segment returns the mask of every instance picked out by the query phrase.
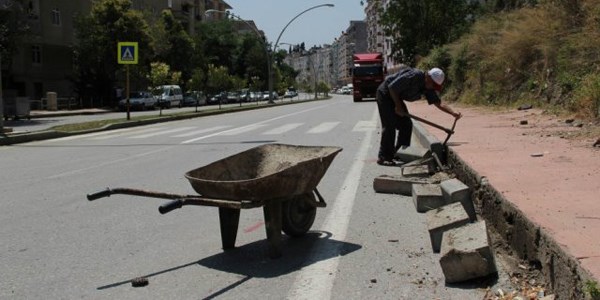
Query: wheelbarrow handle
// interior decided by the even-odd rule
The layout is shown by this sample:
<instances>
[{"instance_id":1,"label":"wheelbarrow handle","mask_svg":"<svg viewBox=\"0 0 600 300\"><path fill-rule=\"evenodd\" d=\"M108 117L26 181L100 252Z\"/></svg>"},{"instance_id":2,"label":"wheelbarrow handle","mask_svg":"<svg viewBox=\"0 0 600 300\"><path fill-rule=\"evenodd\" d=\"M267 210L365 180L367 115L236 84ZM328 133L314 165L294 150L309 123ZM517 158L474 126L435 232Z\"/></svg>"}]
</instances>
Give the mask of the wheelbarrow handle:
<instances>
[{"instance_id":1,"label":"wheelbarrow handle","mask_svg":"<svg viewBox=\"0 0 600 300\"><path fill-rule=\"evenodd\" d=\"M109 188L105 188L107 189L101 191L89 194L87 194L87 199L90 201L105 197L109 197L112 193L112 192Z\"/></svg>"},{"instance_id":2,"label":"wheelbarrow handle","mask_svg":"<svg viewBox=\"0 0 600 300\"><path fill-rule=\"evenodd\" d=\"M158 210L159 210L160 214L165 214L174 210L177 209L181 208L184 204L184 200L182 199L178 199L171 201L164 204L160 206Z\"/></svg>"},{"instance_id":3,"label":"wheelbarrow handle","mask_svg":"<svg viewBox=\"0 0 600 300\"><path fill-rule=\"evenodd\" d=\"M137 189L127 188L106 188L105 190L93 193L87 195L88 200L92 201L103 197L107 197L114 194L123 194L128 195L148 197L166 199L173 199L193 198L197 198L197 195L183 195L175 194L160 192L149 191Z\"/></svg>"}]
</instances>

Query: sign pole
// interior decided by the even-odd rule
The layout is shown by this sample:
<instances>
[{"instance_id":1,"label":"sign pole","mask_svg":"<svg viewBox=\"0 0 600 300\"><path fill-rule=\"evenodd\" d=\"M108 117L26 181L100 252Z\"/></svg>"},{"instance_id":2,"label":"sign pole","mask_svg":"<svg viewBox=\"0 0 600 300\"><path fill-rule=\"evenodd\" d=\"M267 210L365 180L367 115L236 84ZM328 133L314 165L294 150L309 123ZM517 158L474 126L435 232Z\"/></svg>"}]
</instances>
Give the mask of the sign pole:
<instances>
[{"instance_id":1,"label":"sign pole","mask_svg":"<svg viewBox=\"0 0 600 300\"><path fill-rule=\"evenodd\" d=\"M130 96L129 65L138 63L138 42L118 42L117 47L117 60L119 64L126 64L126 102L127 120L130 120Z\"/></svg>"},{"instance_id":2,"label":"sign pole","mask_svg":"<svg viewBox=\"0 0 600 300\"><path fill-rule=\"evenodd\" d=\"M127 120L130 120L130 94L129 87L130 89L129 74L129 64L127 64L126 67L126 97L127 115Z\"/></svg>"}]
</instances>

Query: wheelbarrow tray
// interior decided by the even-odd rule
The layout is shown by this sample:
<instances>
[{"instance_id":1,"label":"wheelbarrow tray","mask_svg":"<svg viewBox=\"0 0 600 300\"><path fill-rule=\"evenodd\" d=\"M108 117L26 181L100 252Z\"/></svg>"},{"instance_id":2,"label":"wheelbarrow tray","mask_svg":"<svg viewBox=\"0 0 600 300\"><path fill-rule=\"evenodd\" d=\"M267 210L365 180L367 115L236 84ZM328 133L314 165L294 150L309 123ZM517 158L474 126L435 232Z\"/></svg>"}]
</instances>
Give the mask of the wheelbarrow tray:
<instances>
[{"instance_id":1,"label":"wheelbarrow tray","mask_svg":"<svg viewBox=\"0 0 600 300\"><path fill-rule=\"evenodd\" d=\"M204 197L240 201L244 200L255 201L262 201L279 198L288 198L298 195L309 193L315 189L335 157L343 149L339 147L321 146L309 146L278 144L266 144L244 151L190 171L185 174L195 191Z\"/></svg>"}]
</instances>

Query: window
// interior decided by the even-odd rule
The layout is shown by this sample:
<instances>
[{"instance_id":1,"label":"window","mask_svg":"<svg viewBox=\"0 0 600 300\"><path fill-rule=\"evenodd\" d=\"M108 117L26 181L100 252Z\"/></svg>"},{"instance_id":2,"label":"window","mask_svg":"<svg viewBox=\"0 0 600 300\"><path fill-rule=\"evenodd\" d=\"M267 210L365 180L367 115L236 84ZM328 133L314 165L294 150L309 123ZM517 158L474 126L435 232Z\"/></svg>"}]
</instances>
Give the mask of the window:
<instances>
[{"instance_id":1,"label":"window","mask_svg":"<svg viewBox=\"0 0 600 300\"><path fill-rule=\"evenodd\" d=\"M60 10L57 8L56 8L52 10L52 24L55 25L59 26L61 25L61 21Z\"/></svg>"},{"instance_id":2,"label":"window","mask_svg":"<svg viewBox=\"0 0 600 300\"><path fill-rule=\"evenodd\" d=\"M32 63L35 64L40 64L42 63L41 58L41 47L37 45L33 45L31 49L32 51Z\"/></svg>"}]
</instances>

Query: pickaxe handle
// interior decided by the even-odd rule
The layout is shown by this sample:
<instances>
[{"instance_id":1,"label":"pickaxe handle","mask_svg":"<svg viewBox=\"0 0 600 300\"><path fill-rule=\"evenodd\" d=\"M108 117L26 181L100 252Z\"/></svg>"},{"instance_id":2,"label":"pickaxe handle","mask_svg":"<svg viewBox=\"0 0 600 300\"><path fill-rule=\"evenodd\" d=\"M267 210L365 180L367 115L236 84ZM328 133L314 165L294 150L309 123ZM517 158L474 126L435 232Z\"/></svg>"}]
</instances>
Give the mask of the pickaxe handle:
<instances>
[{"instance_id":1,"label":"pickaxe handle","mask_svg":"<svg viewBox=\"0 0 600 300\"><path fill-rule=\"evenodd\" d=\"M454 128L456 124L457 119L454 120L454 125L453 123L452 129L448 129L442 126L427 120L411 114L408 114L409 117L413 119L431 126L439 129L445 132L450 135L454 133Z\"/></svg>"}]
</instances>

